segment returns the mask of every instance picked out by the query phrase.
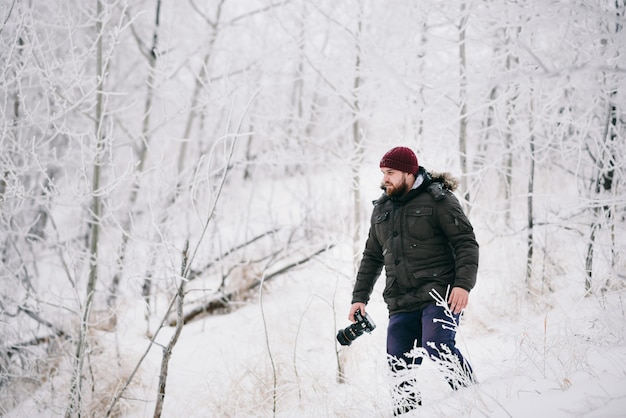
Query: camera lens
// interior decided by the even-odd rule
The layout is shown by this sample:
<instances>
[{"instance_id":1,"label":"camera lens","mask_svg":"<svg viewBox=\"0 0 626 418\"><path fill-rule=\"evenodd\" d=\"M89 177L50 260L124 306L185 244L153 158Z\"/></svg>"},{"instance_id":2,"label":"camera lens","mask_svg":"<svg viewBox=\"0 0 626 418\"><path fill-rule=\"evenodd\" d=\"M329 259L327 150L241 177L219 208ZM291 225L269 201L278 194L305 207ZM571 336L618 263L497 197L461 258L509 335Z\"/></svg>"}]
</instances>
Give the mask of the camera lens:
<instances>
[{"instance_id":1,"label":"camera lens","mask_svg":"<svg viewBox=\"0 0 626 418\"><path fill-rule=\"evenodd\" d=\"M357 324L353 324L343 329L338 331L337 339L340 344L344 346L348 346L359 336L364 332L355 325Z\"/></svg>"}]
</instances>

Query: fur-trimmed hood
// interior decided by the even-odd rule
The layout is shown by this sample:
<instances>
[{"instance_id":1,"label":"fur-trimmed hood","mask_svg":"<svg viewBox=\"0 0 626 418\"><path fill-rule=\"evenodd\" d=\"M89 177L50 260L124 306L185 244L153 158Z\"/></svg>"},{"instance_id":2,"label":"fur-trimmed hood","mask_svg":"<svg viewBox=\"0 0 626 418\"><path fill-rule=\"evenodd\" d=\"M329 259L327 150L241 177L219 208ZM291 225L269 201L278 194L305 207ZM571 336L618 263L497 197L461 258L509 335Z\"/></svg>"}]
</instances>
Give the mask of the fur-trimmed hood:
<instances>
[{"instance_id":1,"label":"fur-trimmed hood","mask_svg":"<svg viewBox=\"0 0 626 418\"><path fill-rule=\"evenodd\" d=\"M441 182L444 188L450 191L455 191L458 187L460 181L449 172L443 172L441 173L432 171L434 172L429 172L433 182Z\"/></svg>"}]
</instances>

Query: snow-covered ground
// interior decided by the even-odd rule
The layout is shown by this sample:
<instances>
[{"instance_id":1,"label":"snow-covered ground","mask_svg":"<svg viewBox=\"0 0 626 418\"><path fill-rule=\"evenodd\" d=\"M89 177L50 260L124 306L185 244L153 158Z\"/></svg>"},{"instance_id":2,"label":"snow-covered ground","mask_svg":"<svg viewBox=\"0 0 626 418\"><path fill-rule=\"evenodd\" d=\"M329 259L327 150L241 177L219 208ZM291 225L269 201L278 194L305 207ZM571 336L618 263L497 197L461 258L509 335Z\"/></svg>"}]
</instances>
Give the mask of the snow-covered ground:
<instances>
[{"instance_id":1,"label":"snow-covered ground","mask_svg":"<svg viewBox=\"0 0 626 418\"><path fill-rule=\"evenodd\" d=\"M349 304L350 283L319 266L309 265L266 289L260 301L251 303L229 315L206 318L185 327L171 362L164 416L203 417L207 416L356 417L391 416L391 401L384 346L387 315L379 294L370 304L370 313L379 325L372 334L360 337L349 348L339 348L339 356L345 363L346 383L337 383L336 329L349 325L346 317ZM620 417L626 414L626 353L623 293L615 292L602 301L592 298L579 298L565 292L555 294L552 306L540 308L529 303L508 315L491 308L489 297L482 297L480 287L486 287L498 277L482 277L462 324L458 338L459 347L471 360L480 382L475 386L455 392L449 388L432 364L426 361L416 373L425 403L413 416L529 417ZM142 375L145 391L141 397L152 399L157 378L159 354L152 358L153 366ZM151 416L154 404L148 401L142 408L132 407L127 416ZM145 347L144 343L133 346L138 349Z\"/></svg>"}]
</instances>

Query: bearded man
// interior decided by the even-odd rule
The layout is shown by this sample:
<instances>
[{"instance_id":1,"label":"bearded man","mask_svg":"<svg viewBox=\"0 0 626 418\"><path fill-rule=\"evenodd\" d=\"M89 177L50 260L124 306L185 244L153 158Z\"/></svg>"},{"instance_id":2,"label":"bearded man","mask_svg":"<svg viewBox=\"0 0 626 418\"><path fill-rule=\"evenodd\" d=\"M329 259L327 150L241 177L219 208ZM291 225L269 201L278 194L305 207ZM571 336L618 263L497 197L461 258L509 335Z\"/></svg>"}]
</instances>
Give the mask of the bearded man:
<instances>
[{"instance_id":1,"label":"bearded man","mask_svg":"<svg viewBox=\"0 0 626 418\"><path fill-rule=\"evenodd\" d=\"M379 165L383 175L382 184L383 194L374 204L370 228L353 292L349 318L354 323L356 310L366 315L366 307L374 286L384 267L386 280L383 296L389 310L389 323L387 331L387 350L391 371L398 377L394 389L394 415L405 413L421 404L421 397L414 378L410 378L406 370L421 363L422 357L410 355L415 347L421 347L430 358L444 365L445 377L453 390L476 382L473 370L456 346L455 337L459 319L469 300L469 294L476 282L479 252L473 228L453 193L458 183L449 173L431 174L419 165L415 153L407 147L394 147L383 156Z\"/></svg>"}]
</instances>

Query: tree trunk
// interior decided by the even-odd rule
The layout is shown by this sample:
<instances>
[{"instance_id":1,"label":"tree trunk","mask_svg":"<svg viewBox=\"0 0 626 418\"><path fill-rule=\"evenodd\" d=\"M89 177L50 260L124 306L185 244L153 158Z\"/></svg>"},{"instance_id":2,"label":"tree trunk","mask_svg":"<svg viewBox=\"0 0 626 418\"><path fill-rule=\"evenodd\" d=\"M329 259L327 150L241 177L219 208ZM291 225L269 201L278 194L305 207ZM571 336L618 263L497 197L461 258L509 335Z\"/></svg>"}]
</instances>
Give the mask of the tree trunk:
<instances>
[{"instance_id":1,"label":"tree trunk","mask_svg":"<svg viewBox=\"0 0 626 418\"><path fill-rule=\"evenodd\" d=\"M157 392L157 399L154 414L154 418L159 418L162 413L163 403L165 398L168 369L173 349L179 339L183 326L183 308L185 292L185 284L187 283L188 265L188 255L189 243L187 240L182 255L180 283L177 292L177 321L175 330L167 346L163 350L163 354Z\"/></svg>"},{"instance_id":2,"label":"tree trunk","mask_svg":"<svg viewBox=\"0 0 626 418\"><path fill-rule=\"evenodd\" d=\"M103 131L103 104L104 74L102 33L103 25L103 5L101 0L97 0L96 33L97 38L96 51L96 75L97 79L95 121L95 153L92 180L92 199L90 217L90 225L91 231L89 249L89 275L86 290L86 298L82 309L82 313L74 360L74 372L71 385L69 404L65 414L66 418L81 415L82 404L81 393L81 385L83 374L83 368L91 310L98 277L98 250L102 204L100 196L100 190L101 169L105 146L105 137Z\"/></svg>"},{"instance_id":3,"label":"tree trunk","mask_svg":"<svg viewBox=\"0 0 626 418\"><path fill-rule=\"evenodd\" d=\"M513 83L507 93L506 106L506 125L504 139L505 154L503 170L504 174L504 185L505 213L505 221L506 225L510 225L511 219L511 201L513 194L512 190L513 186L513 150L514 146L513 131L516 119L516 103L518 99L518 92L519 88L518 83ZM506 70L509 74L512 69L519 66L519 59L509 51L506 60ZM515 39L517 39L521 31L520 27L510 29L515 31ZM512 45L510 36L507 33L507 44Z\"/></svg>"},{"instance_id":4,"label":"tree trunk","mask_svg":"<svg viewBox=\"0 0 626 418\"><path fill-rule=\"evenodd\" d=\"M360 128L360 114L359 91L361 84L361 58L360 35L362 27L362 4L360 4L359 15L358 17L356 38L355 74L353 85L352 103L353 111L352 136L354 157L351 166L353 207L353 215L354 219L353 228L353 235L354 273L356 274L361 245L360 239L361 221L361 200L360 169L363 159L364 153Z\"/></svg>"},{"instance_id":5,"label":"tree trunk","mask_svg":"<svg viewBox=\"0 0 626 418\"><path fill-rule=\"evenodd\" d=\"M467 69L466 46L466 28L469 15L466 11L466 3L463 1L460 6L461 12L461 17L458 30L459 30L459 102L460 111L459 130L459 146L461 177L461 184L465 209L469 212L470 191L468 185L467 141L467 128L468 124L467 101Z\"/></svg>"},{"instance_id":6,"label":"tree trunk","mask_svg":"<svg viewBox=\"0 0 626 418\"><path fill-rule=\"evenodd\" d=\"M150 132L150 118L152 110L152 104L154 92L154 84L155 72L158 55L158 32L159 28L161 0L157 0L155 23L152 46L146 54L149 63L146 98L144 105L144 112L142 124L142 130L139 147L137 153L138 163L135 175L135 179L129 200L129 210L121 224L123 229L122 240L118 254L117 266L119 270L114 276L109 289L109 296L106 303L111 310L111 317L110 321L111 325L115 325L117 317L114 308L117 298L117 292L122 274L131 225L131 216L130 211L132 211L136 203L139 192L138 176L143 172L144 166L151 137ZM147 289L148 297L150 292L150 286Z\"/></svg>"},{"instance_id":7,"label":"tree trunk","mask_svg":"<svg viewBox=\"0 0 626 418\"><path fill-rule=\"evenodd\" d=\"M187 146L190 139L192 128L198 113L198 108L200 93L206 82L208 75L208 68L214 45L218 35L218 27L221 17L222 7L225 0L220 0L216 12L216 17L214 21L209 21L212 31L207 46L207 51L204 57L198 76L197 76L191 100L189 113L183 134L183 140L179 155L177 169L179 176L185 165L185 160L187 152Z\"/></svg>"},{"instance_id":8,"label":"tree trunk","mask_svg":"<svg viewBox=\"0 0 626 418\"><path fill-rule=\"evenodd\" d=\"M624 132L618 132L623 127L619 118L620 110L614 101L617 94L617 82L612 80L607 81L607 74L604 74L605 83L608 84L607 113L602 141L601 154L595 158L598 174L595 184L595 192L598 197L610 196L613 190L616 167L619 167L617 147L617 140L618 136L624 137ZM602 226L607 217L610 221L611 251L611 266L614 272L617 261L614 228L616 211L614 204L608 205L596 204L593 209L594 217L590 227L590 235L585 263L585 291L588 296L593 292L593 267L594 247L596 243L596 233ZM621 22L626 5L623 0L616 0L615 4L616 10L615 34L621 32L623 26Z\"/></svg>"},{"instance_id":9,"label":"tree trunk","mask_svg":"<svg viewBox=\"0 0 626 418\"><path fill-rule=\"evenodd\" d=\"M526 269L526 273L525 286L528 293L530 291L533 268L534 238L534 214L533 207L534 191L535 169L535 137L533 133L534 129L533 116L533 102L531 96L530 101L530 105L531 111L529 117L530 118L529 129L531 133L529 140L530 166L528 179L527 200L527 246Z\"/></svg>"}]
</instances>

